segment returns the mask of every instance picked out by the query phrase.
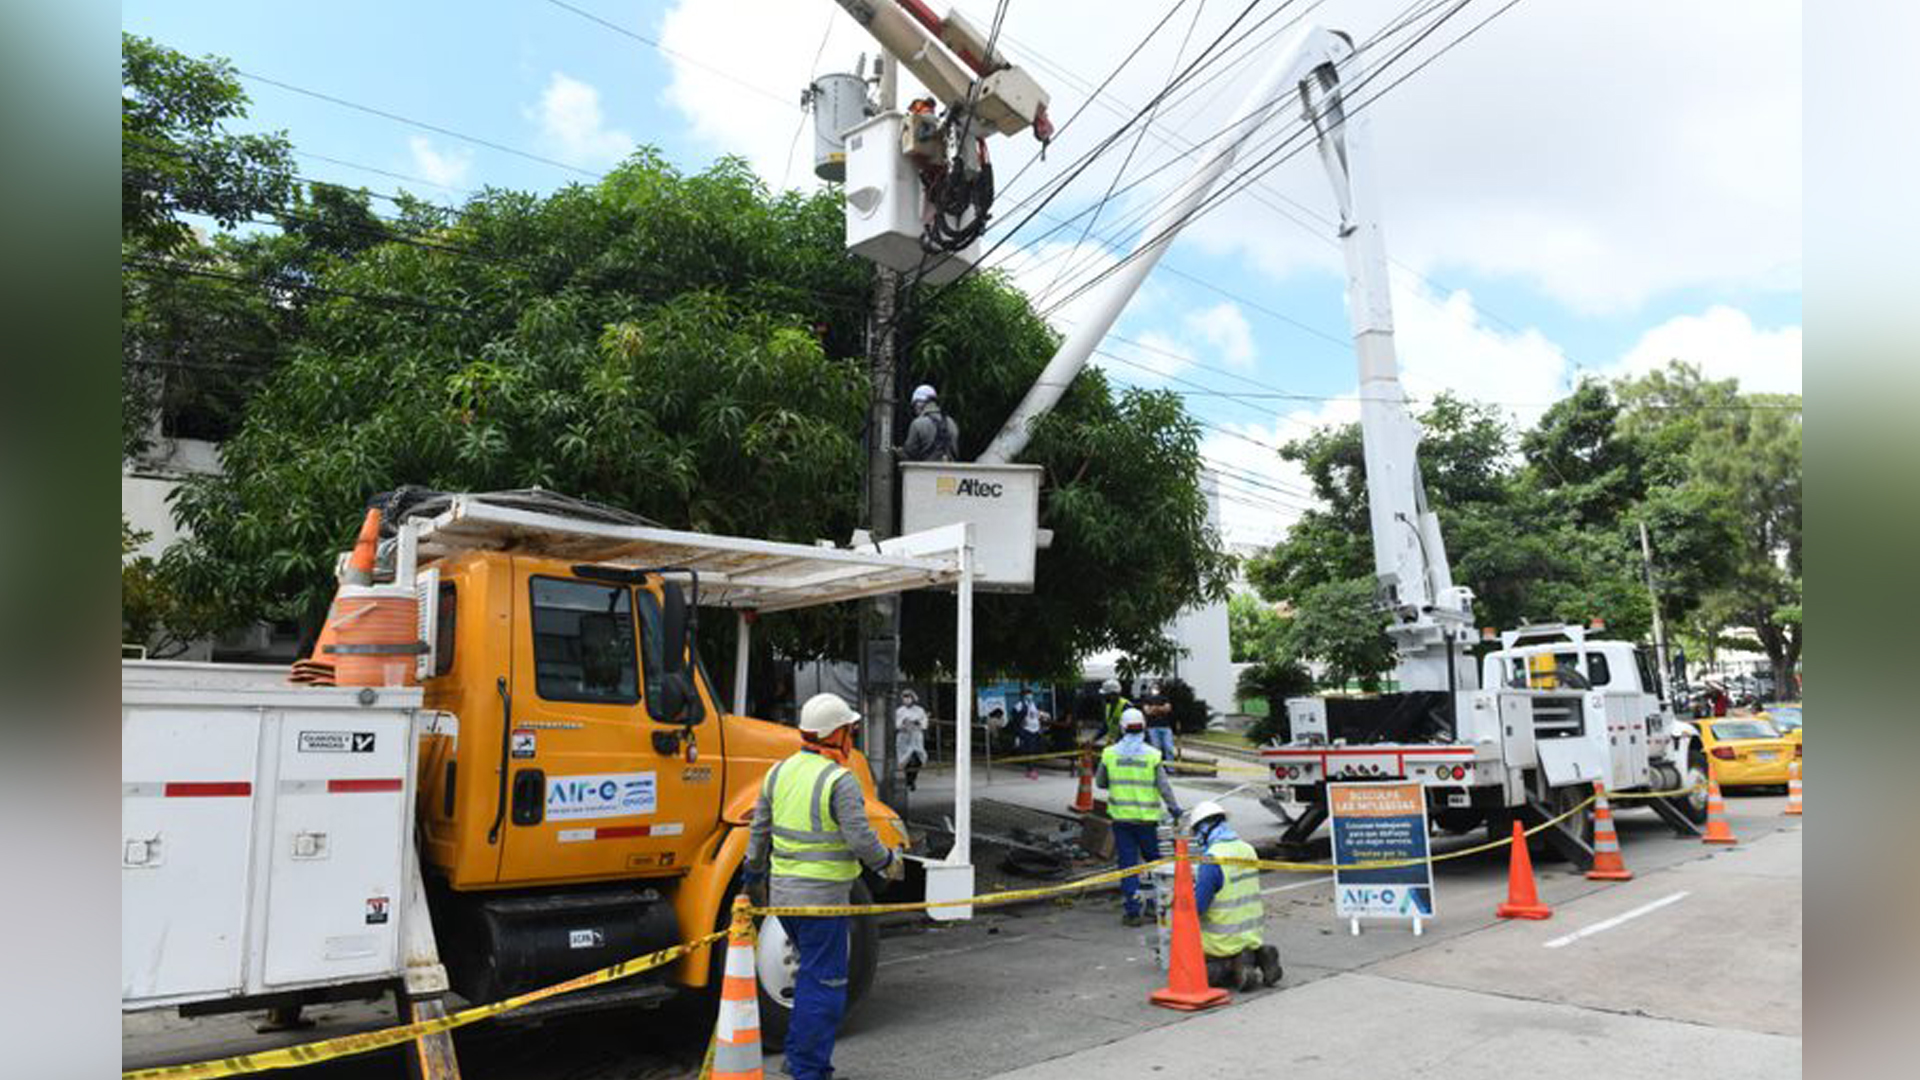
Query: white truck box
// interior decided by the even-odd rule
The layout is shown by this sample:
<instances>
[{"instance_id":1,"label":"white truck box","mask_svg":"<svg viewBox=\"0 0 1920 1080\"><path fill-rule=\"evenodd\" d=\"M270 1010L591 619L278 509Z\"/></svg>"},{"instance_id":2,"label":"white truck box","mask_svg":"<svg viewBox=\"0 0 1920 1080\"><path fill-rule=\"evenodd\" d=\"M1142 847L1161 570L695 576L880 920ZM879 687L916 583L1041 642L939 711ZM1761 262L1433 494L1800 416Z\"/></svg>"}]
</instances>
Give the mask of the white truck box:
<instances>
[{"instance_id":1,"label":"white truck box","mask_svg":"<svg viewBox=\"0 0 1920 1080\"><path fill-rule=\"evenodd\" d=\"M129 1011L394 978L402 974L401 922L413 813L415 721L421 698L417 688L329 688L288 686L239 665L178 665L133 661L122 664L122 1005Z\"/></svg>"}]
</instances>

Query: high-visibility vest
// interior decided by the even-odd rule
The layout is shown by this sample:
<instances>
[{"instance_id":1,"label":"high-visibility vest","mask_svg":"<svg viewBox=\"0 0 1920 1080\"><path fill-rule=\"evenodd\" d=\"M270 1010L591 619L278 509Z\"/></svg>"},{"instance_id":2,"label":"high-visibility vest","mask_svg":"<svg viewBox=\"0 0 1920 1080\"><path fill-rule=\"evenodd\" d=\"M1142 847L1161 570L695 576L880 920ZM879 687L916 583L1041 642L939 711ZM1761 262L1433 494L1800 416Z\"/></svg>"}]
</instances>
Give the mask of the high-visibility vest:
<instances>
[{"instance_id":1,"label":"high-visibility vest","mask_svg":"<svg viewBox=\"0 0 1920 1080\"><path fill-rule=\"evenodd\" d=\"M771 769L762 784L772 810L772 873L777 876L832 881L849 881L859 876L860 866L841 832L831 806L833 787L848 771L820 754L801 751Z\"/></svg>"},{"instance_id":2,"label":"high-visibility vest","mask_svg":"<svg viewBox=\"0 0 1920 1080\"><path fill-rule=\"evenodd\" d=\"M1111 819L1117 821L1158 823L1161 801L1155 776L1163 755L1155 748L1142 745L1138 754L1123 756L1121 746L1117 743L1103 748L1102 761L1108 780L1108 812Z\"/></svg>"},{"instance_id":3,"label":"high-visibility vest","mask_svg":"<svg viewBox=\"0 0 1920 1080\"><path fill-rule=\"evenodd\" d=\"M1106 736L1108 742L1117 742L1120 737L1120 717L1125 710L1132 707L1132 703L1124 697L1120 697L1108 706L1105 714Z\"/></svg>"},{"instance_id":4,"label":"high-visibility vest","mask_svg":"<svg viewBox=\"0 0 1920 1080\"><path fill-rule=\"evenodd\" d=\"M1263 945L1264 909L1259 890L1259 873L1255 866L1222 866L1224 884L1214 895L1201 920L1201 937L1204 953L1209 956L1229 956ZM1208 847L1206 855L1224 859L1257 859L1257 853L1250 843L1239 839L1218 841Z\"/></svg>"}]
</instances>

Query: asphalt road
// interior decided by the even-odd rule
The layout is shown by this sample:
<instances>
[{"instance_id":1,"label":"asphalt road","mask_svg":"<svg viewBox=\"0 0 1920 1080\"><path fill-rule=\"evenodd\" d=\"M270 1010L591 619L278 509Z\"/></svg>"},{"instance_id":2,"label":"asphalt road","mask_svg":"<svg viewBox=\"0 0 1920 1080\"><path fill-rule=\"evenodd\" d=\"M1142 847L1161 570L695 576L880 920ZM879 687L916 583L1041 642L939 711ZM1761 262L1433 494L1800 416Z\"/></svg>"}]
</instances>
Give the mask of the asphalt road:
<instances>
[{"instance_id":1,"label":"asphalt road","mask_svg":"<svg viewBox=\"0 0 1920 1080\"><path fill-rule=\"evenodd\" d=\"M1231 1007L1196 1017L1151 1007L1145 995L1160 982L1140 932L1120 926L1117 894L1109 892L1013 908L983 909L966 924L905 923L887 928L875 994L849 1019L836 1060L853 1078L1141 1075L1210 1053L1219 1038L1282 1049L1291 1076L1322 1062L1328 1075L1412 1075L1359 1035L1375 1015L1382 1044L1432 1046L1435 1054L1463 1052L1449 1037L1466 1034L1484 1051L1485 1075L1529 1046L1575 1061L1587 1046L1594 1069L1611 1066L1607 1048L1635 1045L1634 1061L1685 1063L1691 1076L1797 1076L1800 1027L1799 819L1782 817L1783 797L1732 795L1728 813L1742 844L1730 849L1679 840L1647 809L1616 811L1632 883L1592 883L1557 863L1537 864L1540 889L1557 914L1544 923L1508 924L1491 916L1506 890L1506 856L1495 852L1437 864L1437 917L1418 939L1404 928L1381 926L1354 938L1333 915L1331 885L1322 875L1267 875L1268 939L1280 948L1287 975L1280 987L1244 996ZM535 1080L641 1080L688 1075L696 1068L708 1033L682 1020L664 1025L642 1016L588 1017L528 1029L482 1024L458 1035L465 1076ZM146 1015L126 1021L123 1056L129 1066L232 1053L277 1041L253 1034L247 1016L191 1021ZM1029 782L1009 772L977 795L1049 807L1071 798L1071 782L1055 776ZM364 1004L311 1009L320 1025L300 1040L390 1023L391 1012ZM381 1053L304 1070L306 1076L385 1080L403 1075L397 1054ZM1277 834L1278 822L1238 797L1232 809L1256 838ZM1725 1039L1725 1055L1646 1056L1654 1047L1719 1045ZM1181 783L1183 802L1220 790L1225 783ZM938 810L938 781L925 785L916 818Z\"/></svg>"}]
</instances>

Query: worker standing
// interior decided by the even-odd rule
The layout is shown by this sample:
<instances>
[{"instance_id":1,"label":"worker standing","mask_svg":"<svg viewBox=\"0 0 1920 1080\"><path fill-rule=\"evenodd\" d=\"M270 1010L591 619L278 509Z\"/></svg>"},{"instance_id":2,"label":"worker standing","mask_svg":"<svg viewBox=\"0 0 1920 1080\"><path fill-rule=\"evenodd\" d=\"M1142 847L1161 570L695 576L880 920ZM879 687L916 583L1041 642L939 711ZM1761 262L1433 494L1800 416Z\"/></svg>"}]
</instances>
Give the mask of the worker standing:
<instances>
[{"instance_id":1,"label":"worker standing","mask_svg":"<svg viewBox=\"0 0 1920 1080\"><path fill-rule=\"evenodd\" d=\"M1203 862L1194 876L1194 889L1209 983L1213 986L1248 991L1259 985L1275 986L1283 976L1276 947L1264 943L1264 909L1259 886L1259 872L1256 866L1224 866ZM1193 809L1190 833L1204 855L1222 859L1257 859L1254 847L1237 836L1220 804L1209 799Z\"/></svg>"},{"instance_id":2,"label":"worker standing","mask_svg":"<svg viewBox=\"0 0 1920 1080\"><path fill-rule=\"evenodd\" d=\"M1164 692L1163 684L1156 680L1148 683L1145 694L1139 704L1147 720L1149 744L1158 749L1167 760L1175 760L1178 756L1173 730L1173 708L1171 700Z\"/></svg>"},{"instance_id":3,"label":"worker standing","mask_svg":"<svg viewBox=\"0 0 1920 1080\"><path fill-rule=\"evenodd\" d=\"M1118 741L1121 736L1121 717L1124 712L1132 707L1132 703L1123 696L1120 682L1115 678L1107 678L1101 685L1100 689L1105 742L1110 744Z\"/></svg>"},{"instance_id":4,"label":"worker standing","mask_svg":"<svg viewBox=\"0 0 1920 1080\"><path fill-rule=\"evenodd\" d=\"M852 749L853 726L860 716L838 695L823 692L809 699L800 710L801 749L768 771L753 812L746 855L745 881L751 893L759 890L771 864L770 902L774 906L846 906L862 865L896 882L904 877L904 857L880 842L867 820L863 787L844 765ZM781 917L797 953L798 966L786 1052L786 1070L797 1080L831 1080L833 1044L846 1007L849 965L849 918L845 916Z\"/></svg>"},{"instance_id":5,"label":"worker standing","mask_svg":"<svg viewBox=\"0 0 1920 1080\"><path fill-rule=\"evenodd\" d=\"M1140 710L1128 707L1119 720L1121 738L1104 749L1094 777L1095 785L1107 790L1108 815L1111 820L1118 865L1121 870L1160 858L1158 826L1161 803L1176 821L1182 815L1159 752L1145 742L1146 721ZM1126 926L1138 926L1143 922L1137 874L1121 879L1124 911L1123 921Z\"/></svg>"},{"instance_id":6,"label":"worker standing","mask_svg":"<svg viewBox=\"0 0 1920 1080\"><path fill-rule=\"evenodd\" d=\"M904 460L918 462L950 462L956 460L959 448L959 433L957 423L943 414L934 387L923 384L914 389L911 398L915 419L910 423L900 455Z\"/></svg>"},{"instance_id":7,"label":"worker standing","mask_svg":"<svg viewBox=\"0 0 1920 1080\"><path fill-rule=\"evenodd\" d=\"M1010 716L1010 725L1014 734L1016 754L1030 758L1026 764L1026 776L1030 781L1039 777L1032 757L1041 753L1041 739L1044 714L1036 704L1032 689L1023 688Z\"/></svg>"},{"instance_id":8,"label":"worker standing","mask_svg":"<svg viewBox=\"0 0 1920 1080\"><path fill-rule=\"evenodd\" d=\"M918 773L928 759L925 741L929 720L926 710L918 704L916 693L910 689L902 691L900 704L895 711L896 737L896 756L904 773L907 791L915 791Z\"/></svg>"}]
</instances>

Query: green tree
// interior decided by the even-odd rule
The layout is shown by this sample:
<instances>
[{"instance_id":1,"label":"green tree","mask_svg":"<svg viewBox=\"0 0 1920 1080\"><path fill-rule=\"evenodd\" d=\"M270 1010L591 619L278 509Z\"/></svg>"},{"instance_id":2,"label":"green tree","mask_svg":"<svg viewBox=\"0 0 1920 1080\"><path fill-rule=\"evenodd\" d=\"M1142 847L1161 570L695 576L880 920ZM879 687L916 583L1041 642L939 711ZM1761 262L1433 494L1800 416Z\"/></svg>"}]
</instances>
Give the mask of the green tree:
<instances>
[{"instance_id":1,"label":"green tree","mask_svg":"<svg viewBox=\"0 0 1920 1080\"><path fill-rule=\"evenodd\" d=\"M175 505L192 538L174 549L165 568L183 588L214 598L233 622L269 617L318 618L332 592L331 566L370 495L405 483L459 491L539 486L627 508L673 526L797 541L848 537L858 519L867 391L862 353L871 267L844 252L838 193L770 195L738 160L686 177L644 150L594 185L574 185L546 197L493 189L471 199L421 243L397 238L310 266L312 294L283 366L249 404L241 431L223 447L224 476L191 481ZM1113 394L1098 373L1088 373L1037 431L1026 458L1045 469L1040 524L1055 531L1031 594L981 596L976 617L982 667L1039 676L1066 672L1085 651L1118 647L1155 661L1172 657L1162 628L1180 609L1222 592L1232 564L1205 523L1196 426L1170 393ZM976 276L909 306L905 382L934 381L964 428L963 457L976 452L1044 364L1056 340L1019 294L994 276ZM950 664L951 597L910 596L903 662L919 674ZM848 654L850 618L771 618L768 637L792 651Z\"/></svg>"}]
</instances>

